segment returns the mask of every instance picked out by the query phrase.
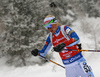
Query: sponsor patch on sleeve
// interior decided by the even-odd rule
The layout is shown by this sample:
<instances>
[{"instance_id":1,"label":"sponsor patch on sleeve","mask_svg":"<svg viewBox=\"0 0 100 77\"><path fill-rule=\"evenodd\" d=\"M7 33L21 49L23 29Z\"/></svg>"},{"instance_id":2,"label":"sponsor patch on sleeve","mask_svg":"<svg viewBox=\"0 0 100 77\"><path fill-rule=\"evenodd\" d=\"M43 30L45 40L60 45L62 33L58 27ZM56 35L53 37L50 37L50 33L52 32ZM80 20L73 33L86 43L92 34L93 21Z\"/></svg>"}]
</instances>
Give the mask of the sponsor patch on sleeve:
<instances>
[{"instance_id":1,"label":"sponsor patch on sleeve","mask_svg":"<svg viewBox=\"0 0 100 77\"><path fill-rule=\"evenodd\" d=\"M68 34L71 30L68 28L67 30L66 28L66 33Z\"/></svg>"}]
</instances>

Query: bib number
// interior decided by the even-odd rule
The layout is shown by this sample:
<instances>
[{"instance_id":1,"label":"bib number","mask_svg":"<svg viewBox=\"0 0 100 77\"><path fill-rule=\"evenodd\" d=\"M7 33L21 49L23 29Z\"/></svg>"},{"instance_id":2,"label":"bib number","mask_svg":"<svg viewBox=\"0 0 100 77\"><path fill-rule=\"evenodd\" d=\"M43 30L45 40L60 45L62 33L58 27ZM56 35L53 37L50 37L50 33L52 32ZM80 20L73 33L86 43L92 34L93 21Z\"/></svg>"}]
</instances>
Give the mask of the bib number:
<instances>
[{"instance_id":1,"label":"bib number","mask_svg":"<svg viewBox=\"0 0 100 77\"><path fill-rule=\"evenodd\" d=\"M91 72L90 66L88 66L86 62L81 62L81 66L84 72L86 73Z\"/></svg>"}]
</instances>

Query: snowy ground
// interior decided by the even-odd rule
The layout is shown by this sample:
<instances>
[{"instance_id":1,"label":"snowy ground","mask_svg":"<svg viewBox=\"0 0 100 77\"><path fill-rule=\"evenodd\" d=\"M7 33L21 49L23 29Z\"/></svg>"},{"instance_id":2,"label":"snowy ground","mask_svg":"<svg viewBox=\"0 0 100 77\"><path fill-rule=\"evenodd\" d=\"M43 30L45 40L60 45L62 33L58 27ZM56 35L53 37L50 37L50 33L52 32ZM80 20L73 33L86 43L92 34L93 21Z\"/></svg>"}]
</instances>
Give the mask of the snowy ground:
<instances>
[{"instance_id":1,"label":"snowy ground","mask_svg":"<svg viewBox=\"0 0 100 77\"><path fill-rule=\"evenodd\" d=\"M1 63L0 64L0 77L65 77L65 70L64 69L60 67L55 65L56 64L50 63L48 63L42 66L37 65L33 66L19 67L17 68L13 67L9 67L5 65L4 64L5 61L2 61L5 59L0 59L0 62L3 62ZM95 59L94 60L94 56L91 58L92 59L87 61L90 66L92 67L95 77L100 77L100 72L99 74L100 70L100 64L99 60L100 62L100 57L98 57ZM85 54L88 55L89 54L90 56L90 53ZM60 62L59 62L60 64L62 63Z\"/></svg>"},{"instance_id":2,"label":"snowy ground","mask_svg":"<svg viewBox=\"0 0 100 77\"><path fill-rule=\"evenodd\" d=\"M62 68L54 64L49 62L42 66L37 65L33 66L19 67L17 68L13 66L9 67L11 66L8 67L5 63L6 59L5 58L1 58L0 61L0 77L65 77L65 70ZM100 70L100 53L98 52L94 53L93 51L93 53L87 52L83 52L83 54L86 59L88 64L92 67L95 77L100 77L100 72L99 74ZM78 34L80 37L81 41L83 45L83 47L82 45L83 49L90 49L88 48L94 49L93 46L94 48L94 44L93 40L89 40L91 39L87 37L89 37L88 35L84 35L84 33L80 32L80 29L78 29L80 25L78 21L75 23L73 24L78 26L76 27L72 27ZM56 52L52 52L54 53L53 55L55 56L55 60L54 58L53 61L58 62L58 63L63 65L59 56Z\"/></svg>"}]
</instances>

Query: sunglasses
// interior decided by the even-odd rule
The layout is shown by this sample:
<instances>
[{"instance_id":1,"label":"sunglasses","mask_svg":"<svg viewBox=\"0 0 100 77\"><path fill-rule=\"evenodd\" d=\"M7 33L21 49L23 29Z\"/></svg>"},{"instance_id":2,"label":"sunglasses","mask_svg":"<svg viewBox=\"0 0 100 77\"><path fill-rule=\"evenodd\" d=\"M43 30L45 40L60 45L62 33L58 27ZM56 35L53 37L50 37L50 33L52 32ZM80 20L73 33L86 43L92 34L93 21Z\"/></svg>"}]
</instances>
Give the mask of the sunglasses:
<instances>
[{"instance_id":1,"label":"sunglasses","mask_svg":"<svg viewBox=\"0 0 100 77\"><path fill-rule=\"evenodd\" d=\"M56 23L56 19L55 18L53 19L48 23L46 25L42 25L47 29L48 29L52 27L52 23Z\"/></svg>"}]
</instances>

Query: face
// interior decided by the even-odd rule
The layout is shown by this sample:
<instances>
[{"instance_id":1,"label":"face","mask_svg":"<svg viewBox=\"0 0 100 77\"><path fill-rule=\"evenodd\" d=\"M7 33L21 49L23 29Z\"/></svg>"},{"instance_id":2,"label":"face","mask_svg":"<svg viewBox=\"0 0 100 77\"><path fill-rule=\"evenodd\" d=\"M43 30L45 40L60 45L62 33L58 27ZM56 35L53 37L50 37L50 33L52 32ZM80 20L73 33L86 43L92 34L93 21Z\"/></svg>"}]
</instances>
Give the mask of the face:
<instances>
[{"instance_id":1,"label":"face","mask_svg":"<svg viewBox=\"0 0 100 77\"><path fill-rule=\"evenodd\" d=\"M53 35L55 33L58 27L57 23L53 23L51 28L48 28L48 32L49 30Z\"/></svg>"},{"instance_id":2,"label":"face","mask_svg":"<svg viewBox=\"0 0 100 77\"><path fill-rule=\"evenodd\" d=\"M45 18L45 21L43 26L49 31L53 34L55 33L58 27L58 25L57 21L55 17L48 17L50 18Z\"/></svg>"}]
</instances>

